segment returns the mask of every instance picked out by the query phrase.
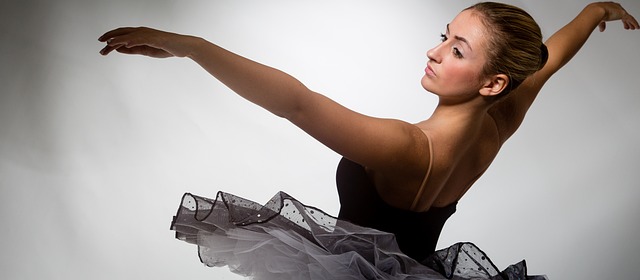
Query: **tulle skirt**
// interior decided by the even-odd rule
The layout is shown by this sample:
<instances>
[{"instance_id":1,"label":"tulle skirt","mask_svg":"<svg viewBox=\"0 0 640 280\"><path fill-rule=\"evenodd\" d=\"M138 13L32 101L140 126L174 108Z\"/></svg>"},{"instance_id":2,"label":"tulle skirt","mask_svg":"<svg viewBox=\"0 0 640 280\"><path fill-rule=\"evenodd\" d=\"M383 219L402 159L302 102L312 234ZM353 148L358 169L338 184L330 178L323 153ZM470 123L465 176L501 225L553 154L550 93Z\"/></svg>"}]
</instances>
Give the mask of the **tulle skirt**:
<instances>
[{"instance_id":1,"label":"tulle skirt","mask_svg":"<svg viewBox=\"0 0 640 280\"><path fill-rule=\"evenodd\" d=\"M436 252L428 258L419 262L405 255L399 250L393 234L355 225L338 219L316 208L305 205L285 193L280 192L264 205L226 193L218 192L215 200L186 193L171 226L178 239L198 245L198 255L203 264L214 267L227 266L235 273L255 279L311 279L315 280L332 279L382 279L386 280L419 279L548 279L543 276L527 276L525 261L515 264L500 272L484 253L471 243L458 243L448 248Z\"/></svg>"}]
</instances>

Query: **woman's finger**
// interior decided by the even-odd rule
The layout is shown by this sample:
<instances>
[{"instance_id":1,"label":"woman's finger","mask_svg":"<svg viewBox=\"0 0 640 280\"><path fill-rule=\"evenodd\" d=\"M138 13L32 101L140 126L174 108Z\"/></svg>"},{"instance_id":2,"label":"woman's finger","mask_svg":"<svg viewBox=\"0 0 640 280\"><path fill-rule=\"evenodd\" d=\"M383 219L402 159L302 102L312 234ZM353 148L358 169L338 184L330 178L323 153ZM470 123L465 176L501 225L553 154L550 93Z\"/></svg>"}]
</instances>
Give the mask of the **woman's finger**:
<instances>
[{"instance_id":1,"label":"woman's finger","mask_svg":"<svg viewBox=\"0 0 640 280\"><path fill-rule=\"evenodd\" d=\"M136 46L134 47L124 47L116 48L115 50L120 53L126 54L141 55L157 58L164 58L172 56L172 55L162 50L146 46Z\"/></svg>"},{"instance_id":2,"label":"woman's finger","mask_svg":"<svg viewBox=\"0 0 640 280\"><path fill-rule=\"evenodd\" d=\"M632 30L639 29L640 29L640 25L637 20L633 16L629 15L627 15L625 19L625 22L629 24L629 25Z\"/></svg>"},{"instance_id":3,"label":"woman's finger","mask_svg":"<svg viewBox=\"0 0 640 280\"><path fill-rule=\"evenodd\" d=\"M116 50L124 46L122 45L108 45L101 49L99 53L102 55L107 55L114 50Z\"/></svg>"},{"instance_id":4,"label":"woman's finger","mask_svg":"<svg viewBox=\"0 0 640 280\"><path fill-rule=\"evenodd\" d=\"M130 33L137 29L138 28L128 27L120 27L122 28L117 28L109 31L105 33L97 39L101 42L105 42L110 39L114 37L123 35L124 34Z\"/></svg>"}]
</instances>

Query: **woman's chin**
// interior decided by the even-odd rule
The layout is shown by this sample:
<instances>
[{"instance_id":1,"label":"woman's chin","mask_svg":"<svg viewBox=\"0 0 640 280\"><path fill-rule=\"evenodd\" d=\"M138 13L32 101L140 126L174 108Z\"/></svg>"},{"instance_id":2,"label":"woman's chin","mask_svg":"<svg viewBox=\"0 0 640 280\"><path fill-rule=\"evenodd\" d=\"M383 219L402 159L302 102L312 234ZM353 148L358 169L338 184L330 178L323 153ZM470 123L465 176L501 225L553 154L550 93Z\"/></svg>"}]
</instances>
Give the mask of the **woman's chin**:
<instances>
[{"instance_id":1,"label":"woman's chin","mask_svg":"<svg viewBox=\"0 0 640 280\"><path fill-rule=\"evenodd\" d=\"M431 93L434 93L434 88L432 83L429 78L426 75L422 77L421 82L422 88Z\"/></svg>"}]
</instances>

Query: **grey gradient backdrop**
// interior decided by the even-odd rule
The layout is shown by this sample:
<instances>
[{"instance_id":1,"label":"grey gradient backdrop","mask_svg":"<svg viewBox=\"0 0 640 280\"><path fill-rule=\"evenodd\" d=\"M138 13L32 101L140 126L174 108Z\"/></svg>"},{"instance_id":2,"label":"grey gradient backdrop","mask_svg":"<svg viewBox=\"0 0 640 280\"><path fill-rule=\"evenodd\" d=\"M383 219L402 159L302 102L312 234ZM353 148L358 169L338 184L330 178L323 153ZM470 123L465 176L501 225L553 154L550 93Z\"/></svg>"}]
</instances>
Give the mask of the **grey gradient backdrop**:
<instances>
[{"instance_id":1,"label":"grey gradient backdrop","mask_svg":"<svg viewBox=\"0 0 640 280\"><path fill-rule=\"evenodd\" d=\"M0 1L0 219L0 279L238 279L224 268L214 270L200 265L194 246L175 240L168 226L184 191L212 197L219 189L264 202L280 189L335 216L339 208L333 176L339 157L285 121L236 96L188 59L159 60L119 55L100 57L97 37L106 30L123 25L148 26L201 36L243 55L281 69L293 75L312 88L362 113L417 122L431 113L437 98L421 89L419 82L426 62L425 52L437 43L446 23L473 1L103 1L60 0L54 1ZM553 279L637 279L640 272L639 181L640 101L638 76L640 32L625 32L617 22L606 33L595 33L579 55L547 84L519 132L506 144L492 166L460 202L458 211L444 229L439 248L460 241L473 241L485 250L501 269L526 257L531 273L546 273ZM539 21L546 37L571 19L588 2L570 0L508 1L526 8ZM624 0L624 7L640 16L640 1Z\"/></svg>"}]
</instances>

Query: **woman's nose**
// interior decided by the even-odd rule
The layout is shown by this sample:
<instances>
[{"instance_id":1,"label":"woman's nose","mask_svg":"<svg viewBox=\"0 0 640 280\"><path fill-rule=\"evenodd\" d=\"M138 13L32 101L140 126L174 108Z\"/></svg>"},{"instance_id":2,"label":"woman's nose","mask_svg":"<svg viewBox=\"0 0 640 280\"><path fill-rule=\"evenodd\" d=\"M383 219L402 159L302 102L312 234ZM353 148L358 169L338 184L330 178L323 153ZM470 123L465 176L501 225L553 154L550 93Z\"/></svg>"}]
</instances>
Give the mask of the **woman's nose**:
<instances>
[{"instance_id":1,"label":"woman's nose","mask_svg":"<svg viewBox=\"0 0 640 280\"><path fill-rule=\"evenodd\" d=\"M431 60L439 63L441 59L440 53L439 52L441 44L427 51L427 57Z\"/></svg>"}]
</instances>

